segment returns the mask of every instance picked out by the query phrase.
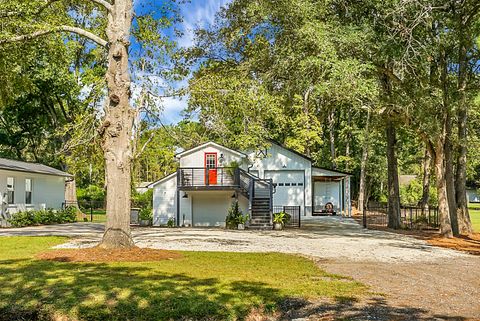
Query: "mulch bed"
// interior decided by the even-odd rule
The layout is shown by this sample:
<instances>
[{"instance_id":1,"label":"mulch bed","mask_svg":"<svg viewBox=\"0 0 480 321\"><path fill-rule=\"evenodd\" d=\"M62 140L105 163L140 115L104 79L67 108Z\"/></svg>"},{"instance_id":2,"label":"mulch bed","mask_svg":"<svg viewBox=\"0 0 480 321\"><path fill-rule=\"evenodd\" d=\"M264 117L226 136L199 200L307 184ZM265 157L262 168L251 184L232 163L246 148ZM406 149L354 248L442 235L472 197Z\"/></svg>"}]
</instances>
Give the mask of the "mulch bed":
<instances>
[{"instance_id":1,"label":"mulch bed","mask_svg":"<svg viewBox=\"0 0 480 321\"><path fill-rule=\"evenodd\" d=\"M434 236L426 240L428 243L435 246L443 247L465 252L475 255L480 255L480 233L475 233L468 236L463 236L452 238L445 238L438 236Z\"/></svg>"},{"instance_id":2,"label":"mulch bed","mask_svg":"<svg viewBox=\"0 0 480 321\"><path fill-rule=\"evenodd\" d=\"M430 245L452 249L475 255L480 255L480 233L476 233L466 236L463 235L458 237L450 238L442 237L437 230L408 230L402 229L396 230L388 228L384 226L370 225L367 228L375 230L381 230L394 233L413 236L420 239L426 240ZM353 217L359 224L362 224L362 216L358 214Z\"/></svg>"},{"instance_id":3,"label":"mulch bed","mask_svg":"<svg viewBox=\"0 0 480 321\"><path fill-rule=\"evenodd\" d=\"M105 249L97 247L92 248L76 249L63 249L53 250L41 253L35 256L37 259L44 260L64 262L143 262L178 259L182 257L182 255L176 252L164 250L141 248L135 247L127 249Z\"/></svg>"}]
</instances>

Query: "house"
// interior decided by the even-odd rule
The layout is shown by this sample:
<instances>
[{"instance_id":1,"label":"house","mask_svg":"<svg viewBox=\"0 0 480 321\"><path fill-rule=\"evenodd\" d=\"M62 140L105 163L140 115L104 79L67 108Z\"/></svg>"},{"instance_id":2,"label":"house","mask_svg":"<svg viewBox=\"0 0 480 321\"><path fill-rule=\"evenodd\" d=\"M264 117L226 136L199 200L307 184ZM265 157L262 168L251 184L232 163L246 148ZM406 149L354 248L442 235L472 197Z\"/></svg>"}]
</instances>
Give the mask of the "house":
<instances>
[{"instance_id":1,"label":"house","mask_svg":"<svg viewBox=\"0 0 480 321\"><path fill-rule=\"evenodd\" d=\"M33 209L45 209L47 208L60 209L65 201L65 187L66 181L72 178L70 174L45 165L0 158L0 199L1 203L0 214L0 225L4 226L6 221L13 214L17 212Z\"/></svg>"},{"instance_id":2,"label":"house","mask_svg":"<svg viewBox=\"0 0 480 321\"><path fill-rule=\"evenodd\" d=\"M350 174L313 166L310 158L275 142L269 142L270 146L264 150L237 151L213 142L208 142L194 148L181 152L176 155L179 166L177 171L149 185L153 190L153 225L157 226L165 224L172 219L180 226L224 226L227 212L233 201L237 200L243 213L250 216L250 227L269 227L272 223L272 213L284 211L292 215L291 224L299 225L301 219L307 219L317 215L334 214L351 216L350 187Z\"/></svg>"}]
</instances>

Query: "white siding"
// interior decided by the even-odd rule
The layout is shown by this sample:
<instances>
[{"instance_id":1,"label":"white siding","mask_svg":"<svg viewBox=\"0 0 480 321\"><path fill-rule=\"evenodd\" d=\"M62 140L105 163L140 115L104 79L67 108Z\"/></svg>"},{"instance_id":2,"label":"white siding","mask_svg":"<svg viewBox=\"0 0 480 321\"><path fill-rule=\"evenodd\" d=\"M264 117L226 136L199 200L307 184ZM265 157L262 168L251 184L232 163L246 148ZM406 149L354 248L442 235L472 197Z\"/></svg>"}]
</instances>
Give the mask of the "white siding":
<instances>
[{"instance_id":1,"label":"white siding","mask_svg":"<svg viewBox=\"0 0 480 321\"><path fill-rule=\"evenodd\" d=\"M304 190L304 205L308 207L312 205L312 176L311 161L278 145L272 143L268 149L266 158L255 158L256 152L249 152L249 158L252 162L251 171L258 171L258 176L261 178L267 178L265 175L265 171L273 172L270 171L288 171L297 170L304 171L305 175ZM286 204L278 204L282 206Z\"/></svg>"},{"instance_id":2,"label":"white siding","mask_svg":"<svg viewBox=\"0 0 480 321\"><path fill-rule=\"evenodd\" d=\"M157 184L153 188L153 225L156 226L168 224L167 223L170 217L176 219L176 200L177 176L172 174L172 176Z\"/></svg>"},{"instance_id":3,"label":"white siding","mask_svg":"<svg viewBox=\"0 0 480 321\"><path fill-rule=\"evenodd\" d=\"M237 154L233 153L227 149L218 147L214 145L208 145L203 148L181 156L180 159L180 167L198 167L202 168L205 166L204 161L205 153L217 153L217 167L227 167L231 162L235 161L241 164L242 168L246 169L246 164L242 163L243 159ZM220 157L222 153L225 160L220 164Z\"/></svg>"},{"instance_id":4,"label":"white siding","mask_svg":"<svg viewBox=\"0 0 480 321\"><path fill-rule=\"evenodd\" d=\"M23 211L27 209L37 209L44 208L61 209L65 199L65 177L33 173L22 172L16 171L0 170L0 191L3 197L7 191L7 177L13 177L15 182L14 189L14 204L7 204L8 212L13 213L19 211ZM25 204L25 181L28 177L32 180L32 204L30 205Z\"/></svg>"}]
</instances>

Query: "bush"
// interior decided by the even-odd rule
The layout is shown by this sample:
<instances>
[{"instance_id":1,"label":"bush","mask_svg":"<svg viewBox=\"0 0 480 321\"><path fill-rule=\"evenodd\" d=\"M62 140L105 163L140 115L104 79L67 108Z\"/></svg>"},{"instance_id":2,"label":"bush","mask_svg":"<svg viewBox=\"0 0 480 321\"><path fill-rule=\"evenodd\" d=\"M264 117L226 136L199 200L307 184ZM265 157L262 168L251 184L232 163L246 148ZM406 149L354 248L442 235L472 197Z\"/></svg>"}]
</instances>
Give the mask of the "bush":
<instances>
[{"instance_id":1,"label":"bush","mask_svg":"<svg viewBox=\"0 0 480 321\"><path fill-rule=\"evenodd\" d=\"M72 223L76 221L77 208L70 206L65 209L57 211L52 209L41 210L25 211L16 213L7 221L14 227L21 227L37 225L59 224L66 223Z\"/></svg>"},{"instance_id":2,"label":"bush","mask_svg":"<svg viewBox=\"0 0 480 321\"><path fill-rule=\"evenodd\" d=\"M153 218L153 213L152 208L151 206L147 206L140 209L139 214L139 219L142 220L152 220Z\"/></svg>"},{"instance_id":3,"label":"bush","mask_svg":"<svg viewBox=\"0 0 480 321\"><path fill-rule=\"evenodd\" d=\"M170 217L167 222L167 227L171 228L175 227L175 219L171 217Z\"/></svg>"},{"instance_id":4,"label":"bush","mask_svg":"<svg viewBox=\"0 0 480 321\"><path fill-rule=\"evenodd\" d=\"M132 206L135 207L142 208L146 207L150 207L152 206L153 198L153 189L149 189L143 193L138 193L135 189L132 193Z\"/></svg>"},{"instance_id":5,"label":"bush","mask_svg":"<svg viewBox=\"0 0 480 321\"><path fill-rule=\"evenodd\" d=\"M283 225L289 222L292 216L287 213L282 211L283 212L275 213L273 215L273 222L275 223L279 223Z\"/></svg>"},{"instance_id":6,"label":"bush","mask_svg":"<svg viewBox=\"0 0 480 321\"><path fill-rule=\"evenodd\" d=\"M226 219L226 227L230 229L236 229L238 226L238 224L245 224L245 223L248 219L248 215L244 216L242 211L240 210L239 205L237 200L232 203L232 204L228 211L228 213Z\"/></svg>"},{"instance_id":7,"label":"bush","mask_svg":"<svg viewBox=\"0 0 480 321\"><path fill-rule=\"evenodd\" d=\"M422 183L418 180L412 180L408 185L404 185L400 186L400 197L402 205L411 205L416 206L420 201L422 197L423 193L423 188ZM429 192L429 206L437 206L437 192L434 184L431 184Z\"/></svg>"}]
</instances>

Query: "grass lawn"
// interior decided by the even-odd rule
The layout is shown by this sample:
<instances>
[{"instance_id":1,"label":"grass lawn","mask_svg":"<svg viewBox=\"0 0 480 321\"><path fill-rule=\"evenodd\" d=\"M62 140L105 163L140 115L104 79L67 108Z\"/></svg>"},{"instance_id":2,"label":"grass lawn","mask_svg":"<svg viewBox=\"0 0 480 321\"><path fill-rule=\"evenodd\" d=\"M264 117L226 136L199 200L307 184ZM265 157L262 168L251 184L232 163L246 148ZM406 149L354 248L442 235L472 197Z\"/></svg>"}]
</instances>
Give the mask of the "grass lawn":
<instances>
[{"instance_id":1,"label":"grass lawn","mask_svg":"<svg viewBox=\"0 0 480 321\"><path fill-rule=\"evenodd\" d=\"M202 252L183 252L180 259L138 263L75 263L44 261L34 259L35 254L46 250L53 245L64 242L66 238L54 237L1 237L0 243L0 320L23 319L34 319L44 315L53 316L60 320L63 315L73 319L100 320L169 320L185 319L232 320L245 318L252 309L258 307L268 312L275 312L282 301L291 297L308 299L329 298L344 301L366 293L366 287L354 281L322 271L310 260L296 256L274 253L267 254Z\"/></svg>"},{"instance_id":2,"label":"grass lawn","mask_svg":"<svg viewBox=\"0 0 480 321\"><path fill-rule=\"evenodd\" d=\"M87 215L86 216L88 222L101 223L107 222L106 221L106 210L94 210L93 209L92 214L89 209L87 209L82 212ZM82 222L84 221L82 215L78 214L77 216L77 220L78 222ZM93 218L93 220L90 219Z\"/></svg>"},{"instance_id":3,"label":"grass lawn","mask_svg":"<svg viewBox=\"0 0 480 321\"><path fill-rule=\"evenodd\" d=\"M477 210L469 209L469 211L473 227L474 231L478 233L480 233L480 210Z\"/></svg>"}]
</instances>

